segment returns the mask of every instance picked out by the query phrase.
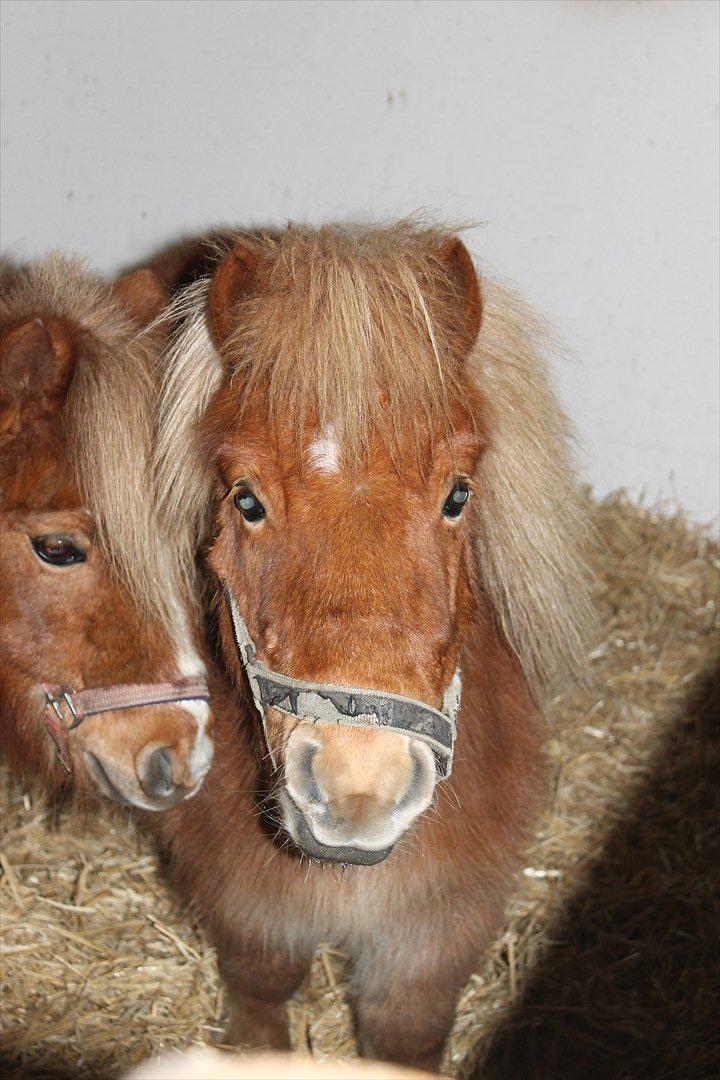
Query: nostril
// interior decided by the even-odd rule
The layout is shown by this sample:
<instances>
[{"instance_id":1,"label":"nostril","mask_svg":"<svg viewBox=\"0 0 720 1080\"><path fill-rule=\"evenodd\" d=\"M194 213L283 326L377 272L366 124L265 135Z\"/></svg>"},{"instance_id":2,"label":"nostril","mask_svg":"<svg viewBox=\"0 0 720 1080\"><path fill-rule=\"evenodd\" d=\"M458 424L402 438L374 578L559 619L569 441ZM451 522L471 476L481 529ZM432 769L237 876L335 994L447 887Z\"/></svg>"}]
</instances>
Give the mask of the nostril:
<instances>
[{"instance_id":1,"label":"nostril","mask_svg":"<svg viewBox=\"0 0 720 1080\"><path fill-rule=\"evenodd\" d=\"M402 810L406 808L410 802L414 800L417 791L421 783L423 776L423 767L421 762L417 755L411 751L412 761L412 775L409 783L404 793L396 802L396 809Z\"/></svg>"},{"instance_id":2,"label":"nostril","mask_svg":"<svg viewBox=\"0 0 720 1080\"><path fill-rule=\"evenodd\" d=\"M410 751L413 765L410 781L403 795L396 803L395 810L401 812L407 810L417 811L418 804L427 803L434 787L435 773L435 767L434 758L424 745L420 753L417 746L411 746Z\"/></svg>"},{"instance_id":3,"label":"nostril","mask_svg":"<svg viewBox=\"0 0 720 1080\"><path fill-rule=\"evenodd\" d=\"M143 776L139 777L141 786L146 794L153 798L164 798L173 793L175 786L172 775L172 753L170 748L164 747L153 751L147 760Z\"/></svg>"},{"instance_id":4,"label":"nostril","mask_svg":"<svg viewBox=\"0 0 720 1080\"><path fill-rule=\"evenodd\" d=\"M328 802L326 796L322 793L313 769L313 762L319 750L318 746L314 744L310 744L304 750L301 766L305 779L307 790L307 798L310 804L324 805Z\"/></svg>"},{"instance_id":5,"label":"nostril","mask_svg":"<svg viewBox=\"0 0 720 1080\"><path fill-rule=\"evenodd\" d=\"M315 771L316 758L321 748L316 741L308 738L304 732L300 732L299 737L291 738L286 756L285 769L285 781L286 789L297 806L304 812L311 811L318 812L326 808L328 802Z\"/></svg>"}]
</instances>

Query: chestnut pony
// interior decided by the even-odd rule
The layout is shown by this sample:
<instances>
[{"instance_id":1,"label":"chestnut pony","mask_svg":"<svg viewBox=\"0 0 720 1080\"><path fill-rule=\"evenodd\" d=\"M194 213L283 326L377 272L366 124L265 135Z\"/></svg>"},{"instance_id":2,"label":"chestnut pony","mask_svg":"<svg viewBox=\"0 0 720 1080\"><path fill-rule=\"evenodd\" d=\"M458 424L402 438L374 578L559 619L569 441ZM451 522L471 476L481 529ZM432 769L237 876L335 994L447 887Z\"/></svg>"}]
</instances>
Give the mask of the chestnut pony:
<instances>
[{"instance_id":1,"label":"chestnut pony","mask_svg":"<svg viewBox=\"0 0 720 1080\"><path fill-rule=\"evenodd\" d=\"M167 298L149 270L119 280L112 288L70 261L54 257L9 275L1 297L0 366L0 490L2 494L0 584L2 599L2 723L0 742L12 769L38 781L48 795L73 782L75 795L98 788L111 799L149 809L162 809L195 792L209 767L212 751L204 665L194 641L181 585L163 551L152 516L148 469L156 388L155 366L165 337L159 332L139 337L142 325L155 318Z\"/></svg>"},{"instance_id":2,"label":"chestnut pony","mask_svg":"<svg viewBox=\"0 0 720 1080\"><path fill-rule=\"evenodd\" d=\"M155 821L161 844L170 852L174 880L203 920L216 945L231 1004L228 1039L258 1045L287 1046L285 1002L303 978L317 943L329 940L350 955L351 994L362 1053L433 1069L452 1023L457 996L498 926L541 785L541 728L536 693L562 671L583 666L583 634L591 614L579 551L585 528L568 455L568 427L551 387L539 342L540 328L520 300L496 285L481 286L463 243L438 231L403 225L376 229L328 227L236 236L211 276L187 287L173 308L182 321L167 363L158 440L159 500L183 570L192 577L197 546L204 544L215 593L220 653L234 686L234 705L217 695L216 761L199 796Z\"/></svg>"}]
</instances>

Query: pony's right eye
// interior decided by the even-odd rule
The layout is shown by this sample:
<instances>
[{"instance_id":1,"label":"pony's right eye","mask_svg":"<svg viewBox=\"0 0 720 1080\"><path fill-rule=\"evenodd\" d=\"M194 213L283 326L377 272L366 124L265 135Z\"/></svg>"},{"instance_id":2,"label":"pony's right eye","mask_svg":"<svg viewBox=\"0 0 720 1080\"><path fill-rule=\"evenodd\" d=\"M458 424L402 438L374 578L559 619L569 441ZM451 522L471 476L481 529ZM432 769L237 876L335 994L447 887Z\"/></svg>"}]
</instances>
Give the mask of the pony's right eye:
<instances>
[{"instance_id":1,"label":"pony's right eye","mask_svg":"<svg viewBox=\"0 0 720 1080\"><path fill-rule=\"evenodd\" d=\"M43 535L31 538L32 546L36 554L42 561L52 565L63 567L87 561L87 554L83 551L68 537L64 535Z\"/></svg>"},{"instance_id":2,"label":"pony's right eye","mask_svg":"<svg viewBox=\"0 0 720 1080\"><path fill-rule=\"evenodd\" d=\"M234 501L237 508L240 512L245 520L250 523L256 523L263 519L266 515L265 507L247 486L240 486L236 492Z\"/></svg>"}]
</instances>

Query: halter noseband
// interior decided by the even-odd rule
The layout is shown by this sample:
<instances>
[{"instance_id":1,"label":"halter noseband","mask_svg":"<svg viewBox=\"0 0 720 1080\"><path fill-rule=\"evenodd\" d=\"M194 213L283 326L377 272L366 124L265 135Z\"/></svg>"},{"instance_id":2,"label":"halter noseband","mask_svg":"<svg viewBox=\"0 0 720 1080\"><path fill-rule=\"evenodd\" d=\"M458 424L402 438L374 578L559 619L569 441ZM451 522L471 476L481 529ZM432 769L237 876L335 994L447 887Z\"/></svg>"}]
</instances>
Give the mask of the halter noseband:
<instances>
[{"instance_id":1,"label":"halter noseband","mask_svg":"<svg viewBox=\"0 0 720 1080\"><path fill-rule=\"evenodd\" d=\"M200 677L153 684L124 684L73 691L56 684L40 684L45 696L44 722L56 747L58 758L68 772L73 772L67 745L67 734L76 728L88 717L103 713L154 705L194 700L209 701L209 693L206 680Z\"/></svg>"},{"instance_id":2,"label":"halter noseband","mask_svg":"<svg viewBox=\"0 0 720 1080\"><path fill-rule=\"evenodd\" d=\"M461 680L459 667L444 695L442 711L414 699L381 691L331 684L321 684L293 678L273 671L257 659L255 646L233 596L228 593L227 597L237 649L247 674L255 705L260 713L268 749L275 764L266 726L265 706L306 721L357 727L382 728L415 738L429 745L435 756L438 774L442 778L450 776L460 697Z\"/></svg>"}]
</instances>

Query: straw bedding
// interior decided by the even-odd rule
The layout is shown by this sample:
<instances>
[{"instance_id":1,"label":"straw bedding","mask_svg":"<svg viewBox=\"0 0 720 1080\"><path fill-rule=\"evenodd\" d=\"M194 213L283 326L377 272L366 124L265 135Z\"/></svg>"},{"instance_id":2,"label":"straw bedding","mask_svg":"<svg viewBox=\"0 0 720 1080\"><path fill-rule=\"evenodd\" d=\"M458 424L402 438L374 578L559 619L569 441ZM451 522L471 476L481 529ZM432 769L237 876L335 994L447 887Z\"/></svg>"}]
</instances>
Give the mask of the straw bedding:
<instances>
[{"instance_id":1,"label":"straw bedding","mask_svg":"<svg viewBox=\"0 0 720 1080\"><path fill-rule=\"evenodd\" d=\"M590 653L595 693L576 691L551 702L548 749L555 773L549 808L541 820L508 912L507 925L463 995L445 1066L452 1075L482 1077L607 1077L700 1078L720 1075L717 1011L718 846L717 699L713 686L718 660L717 549L702 530L689 527L680 515L666 516L639 508L618 495L592 508L600 542L594 561L603 632ZM38 805L5 775L2 796L2 1060L8 1076L111 1077L161 1050L214 1039L221 1030L223 1003L213 952L164 885L152 847L117 810L81 822ZM343 959L328 949L319 953L306 986L290 1008L294 1046L324 1055L354 1054L350 1017L343 1001Z\"/></svg>"}]
</instances>

